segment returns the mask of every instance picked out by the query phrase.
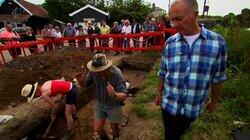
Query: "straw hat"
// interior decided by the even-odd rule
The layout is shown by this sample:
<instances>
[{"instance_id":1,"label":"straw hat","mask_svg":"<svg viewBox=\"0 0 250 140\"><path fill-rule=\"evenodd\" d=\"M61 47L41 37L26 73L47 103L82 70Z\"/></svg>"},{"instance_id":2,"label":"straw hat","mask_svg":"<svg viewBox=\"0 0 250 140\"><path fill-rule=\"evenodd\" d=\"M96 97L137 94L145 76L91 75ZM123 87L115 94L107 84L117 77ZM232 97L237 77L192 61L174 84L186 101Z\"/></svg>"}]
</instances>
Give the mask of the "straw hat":
<instances>
[{"instance_id":1,"label":"straw hat","mask_svg":"<svg viewBox=\"0 0 250 140\"><path fill-rule=\"evenodd\" d=\"M37 88L38 84L38 83L37 81L34 85L30 84L27 84L23 87L21 92L21 96L26 97L27 97L29 103L30 102L31 102L33 98Z\"/></svg>"},{"instance_id":2,"label":"straw hat","mask_svg":"<svg viewBox=\"0 0 250 140\"><path fill-rule=\"evenodd\" d=\"M109 68L112 64L112 62L106 58L106 55L104 54L98 53L100 54L96 54L93 59L93 60L88 62L87 64L87 68L91 71L94 72L98 72L103 71Z\"/></svg>"}]
</instances>

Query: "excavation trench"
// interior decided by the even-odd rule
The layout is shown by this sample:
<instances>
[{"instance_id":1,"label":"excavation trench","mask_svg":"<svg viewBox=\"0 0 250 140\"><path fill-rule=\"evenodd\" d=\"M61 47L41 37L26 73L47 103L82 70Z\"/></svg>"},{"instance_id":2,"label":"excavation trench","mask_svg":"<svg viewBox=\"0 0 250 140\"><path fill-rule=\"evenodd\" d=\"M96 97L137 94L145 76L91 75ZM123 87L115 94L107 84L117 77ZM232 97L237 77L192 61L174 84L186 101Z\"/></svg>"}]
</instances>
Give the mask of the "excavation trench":
<instances>
[{"instance_id":1,"label":"excavation trench","mask_svg":"<svg viewBox=\"0 0 250 140\"><path fill-rule=\"evenodd\" d=\"M95 100L94 96L94 92L90 87L89 89L85 89L83 90L78 102L77 106L78 112L78 118L79 119L74 122L74 134L72 138L74 140L87 140L91 139L91 138L93 134L93 118L94 118L93 114L96 100ZM130 85L131 85L132 89L130 89L130 94L135 94L140 90L140 86L144 79L151 69L155 61L151 59L147 59L149 61L136 61L139 59L145 59L145 58L138 57L132 58L134 57L130 58L121 58L122 60L118 59L120 60L115 64L122 70L122 72L126 80L129 81ZM64 116L63 112L60 112L59 116L53 126L49 135L50 136L54 136L58 139L60 139L64 134L66 130L66 120ZM40 128L30 132L28 136L25 138L29 140L36 139L38 134L43 134L48 126L49 120L48 120L44 123L37 128ZM123 122L121 125L125 126L127 122L128 118L128 114L124 113L123 114ZM105 129L106 129L109 134L110 130L110 129L107 124Z\"/></svg>"},{"instance_id":2,"label":"excavation trench","mask_svg":"<svg viewBox=\"0 0 250 140\"><path fill-rule=\"evenodd\" d=\"M8 64L8 68L2 68L0 72L0 78L4 75L10 75L7 70L15 69L15 71L21 71L16 74L21 76L11 79L20 78L22 79L14 83L20 82L19 86L16 90L15 94L7 94L9 99L17 98L13 101L7 100L0 103L3 108L0 108L0 115L12 115L15 117L2 125L0 125L0 139L36 139L36 135L44 133L50 121L50 108L41 101L34 103L25 103L24 99L20 98L20 88L26 83L33 83L36 81L44 81L58 78L63 75L66 79L71 80L74 75L80 70L80 66L84 65L94 56L89 52L83 52L73 49L53 52L53 55L43 54L40 56L33 56L20 59ZM112 60L116 66L118 66L122 71L126 80L128 80L133 88L134 89L130 91L134 93L139 90L140 86L136 86L140 84L151 69L154 64L155 59L147 57L141 53L130 55L117 55L119 56L108 55L108 58ZM77 105L78 113L78 119L74 123L74 134L72 139L90 139L93 133L93 109L95 105L94 92L92 88L85 88L79 93L79 97ZM63 136L66 130L66 122L63 111L63 104L57 119L53 126L49 135L56 136L58 140ZM5 90L5 85L1 83L0 93L4 95L5 92L1 93L1 90ZM22 74L29 71L28 78L24 76ZM126 119L127 115L124 115L124 123L126 123ZM10 79L6 78L7 82L11 83ZM28 81L27 78L33 79ZM14 88L14 84L10 86ZM6 106L11 106L7 108Z\"/></svg>"}]
</instances>

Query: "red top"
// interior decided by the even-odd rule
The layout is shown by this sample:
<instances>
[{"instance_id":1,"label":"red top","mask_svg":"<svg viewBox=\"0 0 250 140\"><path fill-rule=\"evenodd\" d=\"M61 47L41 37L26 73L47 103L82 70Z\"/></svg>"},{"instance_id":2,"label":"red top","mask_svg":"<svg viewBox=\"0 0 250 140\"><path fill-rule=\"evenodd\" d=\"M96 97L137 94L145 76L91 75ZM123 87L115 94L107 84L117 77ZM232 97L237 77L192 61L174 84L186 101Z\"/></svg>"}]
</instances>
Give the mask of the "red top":
<instances>
[{"instance_id":1,"label":"red top","mask_svg":"<svg viewBox=\"0 0 250 140\"><path fill-rule=\"evenodd\" d=\"M157 23L158 27L158 31L164 31L165 27L165 23L163 22L159 22Z\"/></svg>"},{"instance_id":2,"label":"red top","mask_svg":"<svg viewBox=\"0 0 250 140\"><path fill-rule=\"evenodd\" d=\"M67 81L57 80L52 80L51 83L51 96L53 97L59 94L63 94L64 95L68 93L71 89L71 82Z\"/></svg>"}]
</instances>

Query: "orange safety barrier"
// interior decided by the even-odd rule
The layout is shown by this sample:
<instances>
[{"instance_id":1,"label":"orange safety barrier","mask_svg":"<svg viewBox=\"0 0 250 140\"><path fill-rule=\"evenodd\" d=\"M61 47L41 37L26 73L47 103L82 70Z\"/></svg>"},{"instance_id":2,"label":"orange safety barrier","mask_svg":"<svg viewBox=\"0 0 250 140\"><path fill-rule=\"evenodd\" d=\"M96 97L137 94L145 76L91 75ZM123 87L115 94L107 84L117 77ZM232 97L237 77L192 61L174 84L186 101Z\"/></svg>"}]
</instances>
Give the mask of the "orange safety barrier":
<instances>
[{"instance_id":1,"label":"orange safety barrier","mask_svg":"<svg viewBox=\"0 0 250 140\"><path fill-rule=\"evenodd\" d=\"M160 51L163 49L164 45L164 34L167 33L171 35L175 34L177 30L173 29L165 29L165 31L163 32L151 32L135 34L118 34L96 35L87 35L71 37L56 38L40 40L24 42L18 43L20 44L9 45L5 45L0 47L0 51L3 62L4 63L6 63L3 51L8 50L12 48L21 48L23 52L24 56L26 56L27 55L24 49L26 48L30 48L32 46L38 46L34 53L37 53L43 51L42 48L44 49L50 45L56 47L55 45L63 46L65 45L61 43L65 43L68 42L70 47L71 46L76 46L76 43L80 47L93 50L104 51L117 51L124 52L145 51L150 51L148 50L156 51ZM87 48L87 43L86 39L87 41L88 39L89 45ZM123 43L127 42L127 46ZM133 42L132 44L131 46L131 42ZM77 43L76 42L77 39Z\"/></svg>"}]
</instances>

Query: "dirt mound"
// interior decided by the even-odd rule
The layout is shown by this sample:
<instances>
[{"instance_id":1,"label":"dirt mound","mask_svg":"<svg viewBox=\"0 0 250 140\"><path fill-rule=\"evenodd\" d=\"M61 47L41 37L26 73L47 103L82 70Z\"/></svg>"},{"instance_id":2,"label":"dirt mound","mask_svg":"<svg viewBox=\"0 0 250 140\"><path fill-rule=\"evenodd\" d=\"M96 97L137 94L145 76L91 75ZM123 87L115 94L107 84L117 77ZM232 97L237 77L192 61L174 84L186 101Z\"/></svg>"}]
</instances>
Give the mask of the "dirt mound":
<instances>
[{"instance_id":1,"label":"dirt mound","mask_svg":"<svg viewBox=\"0 0 250 140\"><path fill-rule=\"evenodd\" d=\"M41 83L51 79L58 79L63 76L66 80L71 80L77 72L79 72L80 68L82 65L86 67L86 63L91 60L92 56L91 52L85 51L75 48L67 48L64 50L56 50L48 52L40 53L39 54L25 57L21 57L17 59L12 61L5 65L0 69L0 96L1 94L0 103L0 110L4 109L8 106L16 106L21 103L26 102L26 99L20 96L20 92L23 86L28 83L34 83L38 81Z\"/></svg>"}]
</instances>

